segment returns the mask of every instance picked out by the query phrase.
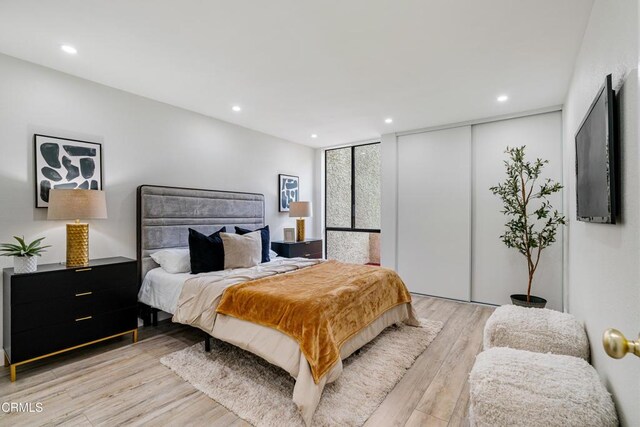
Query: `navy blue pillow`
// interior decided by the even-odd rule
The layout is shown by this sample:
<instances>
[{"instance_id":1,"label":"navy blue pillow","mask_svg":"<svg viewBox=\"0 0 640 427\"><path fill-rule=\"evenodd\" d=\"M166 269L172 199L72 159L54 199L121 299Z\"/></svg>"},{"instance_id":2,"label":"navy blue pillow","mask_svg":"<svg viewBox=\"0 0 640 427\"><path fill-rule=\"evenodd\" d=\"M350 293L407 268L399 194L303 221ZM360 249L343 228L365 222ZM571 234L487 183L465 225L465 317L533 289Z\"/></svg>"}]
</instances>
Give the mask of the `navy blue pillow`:
<instances>
[{"instance_id":1,"label":"navy blue pillow","mask_svg":"<svg viewBox=\"0 0 640 427\"><path fill-rule=\"evenodd\" d=\"M262 256L261 262L270 262L270 256L269 252L270 248L270 234L269 227L267 224L265 227L258 229L254 230L250 230L235 226L236 233L240 235L244 235L251 232L256 231L261 231L262 247Z\"/></svg>"},{"instance_id":2,"label":"navy blue pillow","mask_svg":"<svg viewBox=\"0 0 640 427\"><path fill-rule=\"evenodd\" d=\"M194 274L206 272L224 270L224 251L223 242L220 236L220 232L226 232L226 226L222 228L209 236L207 236L195 230L189 228L189 247L190 253L191 273Z\"/></svg>"}]
</instances>

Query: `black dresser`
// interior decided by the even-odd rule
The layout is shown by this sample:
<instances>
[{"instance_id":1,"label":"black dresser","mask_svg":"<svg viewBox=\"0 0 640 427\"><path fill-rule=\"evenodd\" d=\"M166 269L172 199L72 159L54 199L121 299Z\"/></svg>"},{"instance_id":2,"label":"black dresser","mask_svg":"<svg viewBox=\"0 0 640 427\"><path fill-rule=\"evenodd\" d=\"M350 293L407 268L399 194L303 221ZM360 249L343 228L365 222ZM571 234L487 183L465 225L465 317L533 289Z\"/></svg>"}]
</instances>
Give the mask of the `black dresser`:
<instances>
[{"instance_id":1,"label":"black dresser","mask_svg":"<svg viewBox=\"0 0 640 427\"><path fill-rule=\"evenodd\" d=\"M40 265L35 273L15 274L12 268L3 269L3 338L5 357L5 366L10 366L10 379L15 382L17 366L114 337L131 333L135 343L137 339L137 298L136 261L129 258L118 257L91 260L88 266L69 268L59 263Z\"/></svg>"},{"instance_id":2,"label":"black dresser","mask_svg":"<svg viewBox=\"0 0 640 427\"><path fill-rule=\"evenodd\" d=\"M303 241L297 242L271 241L271 249L276 252L279 256L289 258L299 257L310 258L322 258L322 239L307 239Z\"/></svg>"}]
</instances>

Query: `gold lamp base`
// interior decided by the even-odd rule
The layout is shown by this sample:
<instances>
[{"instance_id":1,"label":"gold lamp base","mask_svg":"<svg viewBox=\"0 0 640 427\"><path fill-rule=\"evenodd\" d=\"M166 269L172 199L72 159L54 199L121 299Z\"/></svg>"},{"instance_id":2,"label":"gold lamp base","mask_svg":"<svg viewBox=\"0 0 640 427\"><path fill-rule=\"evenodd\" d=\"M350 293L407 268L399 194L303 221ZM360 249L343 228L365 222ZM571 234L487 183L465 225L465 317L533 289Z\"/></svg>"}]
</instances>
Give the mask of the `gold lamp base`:
<instances>
[{"instance_id":1,"label":"gold lamp base","mask_svg":"<svg viewBox=\"0 0 640 427\"><path fill-rule=\"evenodd\" d=\"M297 242L304 241L305 239L305 220L304 218L300 218L296 220L296 240Z\"/></svg>"},{"instance_id":2,"label":"gold lamp base","mask_svg":"<svg viewBox=\"0 0 640 427\"><path fill-rule=\"evenodd\" d=\"M85 266L89 264L89 225L86 223L81 223L77 222L66 225L67 239L67 258L66 265L69 267L74 267Z\"/></svg>"}]
</instances>

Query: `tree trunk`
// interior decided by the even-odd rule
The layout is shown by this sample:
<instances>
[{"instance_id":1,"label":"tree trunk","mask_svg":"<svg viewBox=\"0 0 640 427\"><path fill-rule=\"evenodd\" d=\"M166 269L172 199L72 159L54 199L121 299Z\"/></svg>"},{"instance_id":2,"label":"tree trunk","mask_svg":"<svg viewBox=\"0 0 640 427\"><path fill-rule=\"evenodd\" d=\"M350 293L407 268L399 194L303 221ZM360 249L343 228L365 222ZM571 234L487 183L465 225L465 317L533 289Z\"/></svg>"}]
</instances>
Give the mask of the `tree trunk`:
<instances>
[{"instance_id":1,"label":"tree trunk","mask_svg":"<svg viewBox=\"0 0 640 427\"><path fill-rule=\"evenodd\" d=\"M532 282L534 273L535 272L530 270L529 273L528 285L527 294L527 302L530 302L530 295L532 284Z\"/></svg>"}]
</instances>

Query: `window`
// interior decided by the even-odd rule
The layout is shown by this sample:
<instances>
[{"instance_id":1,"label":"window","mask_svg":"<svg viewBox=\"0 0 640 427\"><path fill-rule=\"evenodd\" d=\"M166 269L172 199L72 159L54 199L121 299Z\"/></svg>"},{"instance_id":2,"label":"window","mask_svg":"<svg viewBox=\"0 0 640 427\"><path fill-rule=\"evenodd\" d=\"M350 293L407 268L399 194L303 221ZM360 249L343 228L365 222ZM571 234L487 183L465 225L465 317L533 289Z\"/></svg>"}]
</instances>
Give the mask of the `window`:
<instances>
[{"instance_id":1,"label":"window","mask_svg":"<svg viewBox=\"0 0 640 427\"><path fill-rule=\"evenodd\" d=\"M347 262L365 264L379 264L380 260L379 238L380 232L380 143L374 143L328 150L325 153L325 226L326 258Z\"/></svg>"}]
</instances>

